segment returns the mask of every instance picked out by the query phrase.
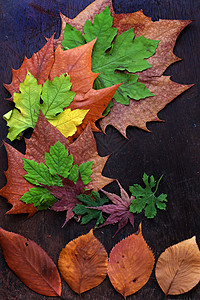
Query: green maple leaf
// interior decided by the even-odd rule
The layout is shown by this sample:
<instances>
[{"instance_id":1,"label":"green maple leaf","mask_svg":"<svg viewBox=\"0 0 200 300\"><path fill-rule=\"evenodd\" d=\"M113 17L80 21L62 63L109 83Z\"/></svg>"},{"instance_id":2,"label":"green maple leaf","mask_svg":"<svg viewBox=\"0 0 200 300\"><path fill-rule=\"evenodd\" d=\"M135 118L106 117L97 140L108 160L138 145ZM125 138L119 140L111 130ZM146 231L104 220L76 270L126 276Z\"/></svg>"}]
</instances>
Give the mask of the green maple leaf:
<instances>
[{"instance_id":1,"label":"green maple leaf","mask_svg":"<svg viewBox=\"0 0 200 300\"><path fill-rule=\"evenodd\" d=\"M91 220L95 219L97 220L95 225L95 229L96 228L105 221L101 211L96 210L88 208L89 207L96 207L101 206L106 203L110 201L109 200L104 194L103 198L101 198L99 193L93 191L91 195L95 198L95 202L94 200L91 196L83 194L77 196L78 200L79 200L84 204L77 204L73 210L76 215L80 215L82 216L81 220L81 224L86 224L90 222Z\"/></svg>"},{"instance_id":2,"label":"green maple leaf","mask_svg":"<svg viewBox=\"0 0 200 300\"><path fill-rule=\"evenodd\" d=\"M106 9L94 18L94 23L88 20L86 22L84 28L84 36L77 30L67 23L63 36L64 38L62 45L64 50L78 46L97 38L97 40L94 46L92 56L92 71L96 73L100 73L94 83L94 88L99 89L107 87L119 83L124 83L117 90L113 98L118 102L129 106L129 99L139 100L153 95L146 87L146 86L138 81L138 75L132 74L150 68L151 66L146 59L154 54L159 42L154 40L144 38L144 36L141 36L134 39L134 33L133 29L128 30L116 37L117 33L117 28L112 27L113 21L108 6ZM125 73L119 71L125 71L125 70L131 73ZM109 107L107 111L108 114ZM115 39L113 44L114 37Z\"/></svg>"},{"instance_id":3,"label":"green maple leaf","mask_svg":"<svg viewBox=\"0 0 200 300\"><path fill-rule=\"evenodd\" d=\"M63 187L61 176L64 178L67 178L72 181L76 184L79 176L79 171L84 185L86 185L92 180L91 178L93 161L83 163L79 166L73 163L73 156L69 154L67 149L65 149L65 146L58 141L54 145L50 147L49 153L44 153L45 159L45 163L38 163L32 160L27 159L23 159L24 168L27 173L24 178L29 182L39 187L32 188L21 197L20 200L28 204L31 203L39 210L46 209L54 204L58 200L46 189L41 187L40 185L52 186L56 186Z\"/></svg>"},{"instance_id":4,"label":"green maple leaf","mask_svg":"<svg viewBox=\"0 0 200 300\"><path fill-rule=\"evenodd\" d=\"M15 104L15 108L4 115L3 118L7 121L7 125L9 128L7 137L12 141L20 136L25 129L30 128L34 128L36 124L39 114L39 109L41 109L46 118L50 121L53 119L54 121L58 118L58 114L62 112L65 107L69 106L75 96L74 92L70 91L71 85L70 80L70 76L64 74L59 77L55 77L51 83L48 78L42 87L42 85L38 85L37 81L32 74L28 71L25 79L23 83L20 83L19 87L20 93L13 93L13 101ZM40 103L40 99L42 99L42 103Z\"/></svg>"},{"instance_id":5,"label":"green maple leaf","mask_svg":"<svg viewBox=\"0 0 200 300\"><path fill-rule=\"evenodd\" d=\"M73 163L73 156L69 154L67 149L65 149L65 146L58 141L54 144L55 145L50 147L50 151L49 153L45 153L45 162L46 164L49 168L49 172L53 175L57 174L64 177L65 178L67 178L72 167Z\"/></svg>"},{"instance_id":6,"label":"green maple leaf","mask_svg":"<svg viewBox=\"0 0 200 300\"><path fill-rule=\"evenodd\" d=\"M42 89L42 85L38 85L37 80L27 71L27 75L23 83L20 83L19 87L20 93L13 93L13 101L15 104L15 108L4 115L3 118L7 121L7 125L9 128L7 137L12 141L20 136L22 132L28 128L34 128L38 118L40 105L40 97Z\"/></svg>"},{"instance_id":7,"label":"green maple leaf","mask_svg":"<svg viewBox=\"0 0 200 300\"><path fill-rule=\"evenodd\" d=\"M59 77L55 77L52 82L47 79L43 86L41 98L42 98L43 102L41 105L41 109L44 115L47 119L52 119L53 117L54 119L57 114L62 112L64 108L69 106L75 96L75 92L70 91L71 88L70 77L69 75L65 76L65 74L63 74Z\"/></svg>"},{"instance_id":8,"label":"green maple leaf","mask_svg":"<svg viewBox=\"0 0 200 300\"><path fill-rule=\"evenodd\" d=\"M161 176L156 185L156 182L153 176L149 177L148 175L144 173L143 177L143 181L145 185L145 188L144 188L137 184L133 184L135 185L129 187L129 189L132 194L135 198L131 203L129 211L133 213L140 213L144 208L146 218L153 218L156 216L157 212L157 208L159 209L166 210L167 195L166 194L162 194L157 197L155 195L157 191L160 181L163 177ZM152 190L153 187L156 187L154 193Z\"/></svg>"}]
</instances>

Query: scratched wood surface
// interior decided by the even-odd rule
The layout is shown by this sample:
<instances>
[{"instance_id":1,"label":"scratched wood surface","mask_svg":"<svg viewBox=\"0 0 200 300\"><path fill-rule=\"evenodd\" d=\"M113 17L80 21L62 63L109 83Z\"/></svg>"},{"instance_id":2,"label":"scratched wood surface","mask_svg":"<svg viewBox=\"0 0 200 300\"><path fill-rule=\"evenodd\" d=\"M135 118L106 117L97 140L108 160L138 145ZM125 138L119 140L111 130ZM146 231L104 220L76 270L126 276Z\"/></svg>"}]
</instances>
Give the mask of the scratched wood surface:
<instances>
[{"instance_id":1,"label":"scratched wood surface","mask_svg":"<svg viewBox=\"0 0 200 300\"><path fill-rule=\"evenodd\" d=\"M142 219L144 237L154 253L156 260L166 247L196 235L200 246L200 186L199 182L200 172L200 86L199 82L200 76L200 4L199 0L141 0L137 1L125 0L113 1L114 8L116 13L124 13L137 11L142 8L144 13L155 21L160 18L171 19L188 19L195 20L181 34L178 39L174 51L176 55L184 59L172 66L164 73L172 76L172 80L186 84L196 83L196 85L180 96L159 113L159 117L166 122L148 124L151 134L132 127L128 127L128 139L123 138L113 127L107 127L107 136L101 133L95 134L99 153L103 156L111 154L103 173L107 177L118 178L123 187L128 191L128 186L134 183L142 183L141 179L144 171L148 174L153 174L156 178L164 174L159 190L168 194L167 212L160 211L154 220L148 220L140 216L136 217L136 228ZM45 43L44 36L50 37L54 32L59 35L60 27L59 10L70 18L74 17L92 1L88 0L47 0L43 1L37 0L0 0L0 49L1 53L0 66L0 137L2 141L6 139L7 130L5 122L1 117L13 106L4 99L10 96L2 84L11 82L11 68L17 69L21 65L25 55L29 57L40 49ZM0 226L7 230L21 234L37 242L57 264L58 255L66 243L82 234L86 234L94 223L82 226L71 220L65 228L61 229L66 214L49 211L41 212L27 220L25 215L4 215L10 206L5 199L0 198ZM48 299L46 297L36 294L21 283L8 267L0 249L0 299L7 300L23 300ZM110 226L94 231L96 235L110 253L113 246L123 238L132 233L132 226L128 225L113 239L111 238L117 226ZM122 299L120 295L115 291L107 278L101 285L82 295L83 299L105 300ZM164 299L164 295L158 285L153 271L149 281L144 287L128 299ZM1 141L0 147L0 188L4 186L6 182L4 171L7 167L6 153ZM185 299L196 300L200 299L200 284L187 293L179 296L169 296L169 299ZM80 299L62 279L62 295L64 299ZM24 152L24 142L15 141L12 145ZM114 183L107 187L108 191L118 193L118 186Z\"/></svg>"}]
</instances>

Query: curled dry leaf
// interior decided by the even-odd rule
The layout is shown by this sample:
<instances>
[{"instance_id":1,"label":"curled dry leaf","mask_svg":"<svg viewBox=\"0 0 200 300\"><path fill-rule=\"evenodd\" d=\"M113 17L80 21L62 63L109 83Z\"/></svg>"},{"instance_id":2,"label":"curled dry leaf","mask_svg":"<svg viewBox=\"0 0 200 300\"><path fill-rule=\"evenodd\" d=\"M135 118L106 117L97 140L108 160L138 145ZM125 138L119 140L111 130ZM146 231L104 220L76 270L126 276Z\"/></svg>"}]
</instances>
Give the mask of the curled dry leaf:
<instances>
[{"instance_id":1,"label":"curled dry leaf","mask_svg":"<svg viewBox=\"0 0 200 300\"><path fill-rule=\"evenodd\" d=\"M155 96L146 98L139 101L131 101L128 107L114 101L114 105L111 109L110 113L104 118L100 122L101 127L104 132L108 125L112 125L126 137L126 128L129 126L135 126L148 131L146 124L147 122L154 121L160 121L157 115L159 111L163 109L170 102L183 92L192 86L190 85L186 85L178 84L170 80L170 77L162 75L168 66L180 59L174 55L173 50L177 38L180 33L191 21L187 20L161 20L154 22L151 19L143 14L142 10L137 12L125 14L115 14L112 5L112 0L96 0L78 15L74 19L70 19L61 14L62 25L61 32L59 39L54 42L56 46L60 44L63 39L63 33L67 22L83 33L83 29L86 19L93 21L95 14L98 14L104 10L108 4L113 18L113 26L118 29L118 34L120 34L127 30L134 27L134 32L136 37L144 35L145 38L149 38L155 40L160 40L155 54L147 60L153 67L138 73L140 82L145 84L146 86Z\"/></svg>"},{"instance_id":2,"label":"curled dry leaf","mask_svg":"<svg viewBox=\"0 0 200 300\"><path fill-rule=\"evenodd\" d=\"M68 284L76 293L80 294L97 286L104 280L107 274L107 270L108 256L106 251L102 244L95 238L93 234L93 230L90 230L89 234L83 235L72 241L67 244L62 250L59 257L58 264L59 269L63 277Z\"/></svg>"},{"instance_id":3,"label":"curled dry leaf","mask_svg":"<svg viewBox=\"0 0 200 300\"><path fill-rule=\"evenodd\" d=\"M195 236L190 239L185 240L166 249L160 256L156 265L155 274L159 285L165 294L166 295L176 295L184 293L192 289L200 280L200 252L198 246L196 242L196 238Z\"/></svg>"},{"instance_id":4,"label":"curled dry leaf","mask_svg":"<svg viewBox=\"0 0 200 300\"><path fill-rule=\"evenodd\" d=\"M74 158L74 163L79 165L84 162L93 161L92 171L93 171L91 176L92 180L85 188L96 190L96 191L113 181L114 180L102 176L102 171L109 156L101 157L98 154L95 140L90 126L88 126L75 142L69 145L69 143L65 137L52 125L45 119L44 115L40 112L37 124L30 139L26 139L26 154L24 155L12 147L6 144L6 149L8 149L8 170L5 172L7 180L7 184L0 191L0 195L8 199L8 202L14 205L8 213L12 214L29 213L29 217L36 212L36 208L29 204L28 205L19 200L23 194L27 192L33 185L27 182L23 177L26 173L23 168L23 163L22 158L33 160L38 163L42 162L45 163L44 157L44 153L50 151L50 146L53 146L58 140L67 148Z\"/></svg>"},{"instance_id":5,"label":"curled dry leaf","mask_svg":"<svg viewBox=\"0 0 200 300\"><path fill-rule=\"evenodd\" d=\"M130 295L136 292L144 286L148 281L153 269L154 263L154 256L152 252L149 248L144 239L142 235L141 228L141 224L139 228L139 233L134 234L124 239L115 246L112 250L110 254L108 266L108 275L111 282L115 289L125 298Z\"/></svg>"},{"instance_id":6,"label":"curled dry leaf","mask_svg":"<svg viewBox=\"0 0 200 300\"><path fill-rule=\"evenodd\" d=\"M56 266L52 260L42 248L34 242L18 234L12 233L0 228L0 244L6 261L8 265L11 269L25 285L27 285L29 288L38 293L47 296L61 296L61 280Z\"/></svg>"}]
</instances>

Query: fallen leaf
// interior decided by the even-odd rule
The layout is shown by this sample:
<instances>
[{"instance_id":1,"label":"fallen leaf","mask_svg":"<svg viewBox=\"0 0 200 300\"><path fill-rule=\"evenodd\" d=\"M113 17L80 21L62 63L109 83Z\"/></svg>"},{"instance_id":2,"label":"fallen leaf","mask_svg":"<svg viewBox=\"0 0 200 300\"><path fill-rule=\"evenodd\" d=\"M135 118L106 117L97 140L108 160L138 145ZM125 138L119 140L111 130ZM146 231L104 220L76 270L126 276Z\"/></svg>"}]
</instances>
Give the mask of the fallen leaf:
<instances>
[{"instance_id":1,"label":"fallen leaf","mask_svg":"<svg viewBox=\"0 0 200 300\"><path fill-rule=\"evenodd\" d=\"M36 208L31 205L27 205L19 200L22 196L25 193L34 186L26 181L27 180L23 177L26 173L23 167L23 163L22 158L32 160L38 163L45 163L45 152L50 152L50 146L52 146L58 141L66 147L73 156L74 160L74 163L80 165L89 161L93 161L91 179L93 180L87 184L86 188L91 189L98 190L114 180L102 176L102 171L106 162L109 157L100 157L97 152L96 143L92 132L89 125L76 141L70 145L66 138L54 126L49 123L41 112L40 112L36 126L30 139L26 139L26 154L24 155L11 146L5 146L9 149L8 156L8 171L5 172L7 179L7 185L0 190L0 195L8 199L8 202L14 206L7 213L15 214L18 213L28 213L32 215L36 212ZM13 184L17 187L13 190ZM20 175L16 177L16 173Z\"/></svg>"},{"instance_id":2,"label":"fallen leaf","mask_svg":"<svg viewBox=\"0 0 200 300\"><path fill-rule=\"evenodd\" d=\"M139 228L139 233L134 234L124 239L116 245L112 250L109 257L108 270L108 275L111 282L115 289L125 298L141 289L148 281L153 269L154 263L154 256L152 252L149 248L144 239L142 235L141 228L141 224Z\"/></svg>"},{"instance_id":3,"label":"fallen leaf","mask_svg":"<svg viewBox=\"0 0 200 300\"><path fill-rule=\"evenodd\" d=\"M52 260L42 248L34 242L18 234L12 233L0 228L0 244L3 251L3 254L6 261L11 270L17 275L20 280L32 290L40 294L47 296L61 296L61 280L56 266Z\"/></svg>"},{"instance_id":4,"label":"fallen leaf","mask_svg":"<svg viewBox=\"0 0 200 300\"><path fill-rule=\"evenodd\" d=\"M13 93L13 101L15 104L15 108L7 113L3 117L7 122L7 126L9 126L8 133L7 137L12 141L20 136L23 131L29 128L34 128L38 117L40 105L40 97L42 89L42 86L37 84L37 80L28 71L26 77L23 83L20 83L19 89L20 93Z\"/></svg>"},{"instance_id":5,"label":"fallen leaf","mask_svg":"<svg viewBox=\"0 0 200 300\"><path fill-rule=\"evenodd\" d=\"M121 197L115 194L106 192L107 191L102 190L102 192L114 203L97 207L90 207L88 208L97 210L96 209L105 213L110 214L110 215L103 224L98 228L111 224L119 223L118 228L116 232L113 237L128 223L128 219L130 222L134 230L134 218L133 213L129 211L131 203L134 198L132 195L130 199L129 196L126 192L122 187L118 181L117 181L120 188Z\"/></svg>"},{"instance_id":6,"label":"fallen leaf","mask_svg":"<svg viewBox=\"0 0 200 300\"><path fill-rule=\"evenodd\" d=\"M70 110L72 109L65 109L65 110L53 119L50 119L49 122L61 132L66 138L69 137L73 136L76 132L77 137L79 134L79 130L77 133L77 126L81 125L83 121L89 110L84 110L76 109L72 111Z\"/></svg>"},{"instance_id":7,"label":"fallen leaf","mask_svg":"<svg viewBox=\"0 0 200 300\"><path fill-rule=\"evenodd\" d=\"M54 53L53 44L54 34L49 40L44 46L44 47L37 52L38 53L33 53L33 55L29 60L26 56L21 67L17 70L12 69L13 76L12 78L12 82L9 84L4 84L5 88L9 91L12 96L14 92L19 93L19 84L23 82L24 82L25 79L28 71L37 79L38 83L39 84L43 84L47 79L53 63L54 61Z\"/></svg>"},{"instance_id":8,"label":"fallen leaf","mask_svg":"<svg viewBox=\"0 0 200 300\"><path fill-rule=\"evenodd\" d=\"M101 243L95 238L93 234L93 229L87 234L79 237L73 240L67 244L65 248L63 248L60 254L58 262L58 266L62 276L68 284L76 293L80 294L97 286L104 280L107 274L108 255L105 249Z\"/></svg>"},{"instance_id":9,"label":"fallen leaf","mask_svg":"<svg viewBox=\"0 0 200 300\"><path fill-rule=\"evenodd\" d=\"M132 195L136 198L132 200L130 207L130 212L135 213L140 213L143 209L145 212L145 216L148 218L153 218L155 217L157 213L157 209L166 210L166 206L167 198L166 200L167 195L165 194L160 194L157 198L155 195L158 189L159 184L163 176L162 175L156 183L154 176L148 176L145 172L143 176L143 181L145 185L145 189L138 184L134 184L133 186L129 186L129 189L132 194ZM153 193L152 188L156 188L155 189Z\"/></svg>"},{"instance_id":10,"label":"fallen leaf","mask_svg":"<svg viewBox=\"0 0 200 300\"><path fill-rule=\"evenodd\" d=\"M66 23L68 23L83 33L83 28L87 19L93 21L95 15L103 11L108 4L113 18L113 26L118 28L118 35L134 27L134 32L136 37L144 35L144 37L156 40L160 40L156 53L147 60L153 67L138 73L139 77L139 82L144 83L147 88L154 94L154 97L150 97L137 101L130 101L129 106L125 106L119 103L114 102L110 112L107 116L100 121L101 128L105 132L106 126L111 125L121 132L120 133L126 137L126 128L129 126L135 126L145 130L148 130L145 123L153 121L160 121L157 115L159 111L163 109L170 102L193 85L184 85L178 84L170 80L170 77L162 75L168 66L179 60L173 53L173 49L177 38L180 33L191 21L185 20L161 20L154 22L143 14L142 10L137 12L125 14L115 14L112 8L112 0L96 0L78 15L75 19L70 19L61 14L62 25L61 32L59 39L54 42L56 46L60 44L63 39L63 34Z\"/></svg>"},{"instance_id":11,"label":"fallen leaf","mask_svg":"<svg viewBox=\"0 0 200 300\"><path fill-rule=\"evenodd\" d=\"M96 228L101 224L103 224L104 220L105 220L101 211L95 210L88 207L96 207L101 206L109 201L109 199L105 196L101 198L100 194L97 192L92 191L91 195L82 194L78 196L77 197L80 202L83 204L77 203L73 210L74 213L78 216L82 216L81 219L81 224L86 224L90 222L91 220L96 219L96 223L94 228Z\"/></svg>"},{"instance_id":12,"label":"fallen leaf","mask_svg":"<svg viewBox=\"0 0 200 300\"><path fill-rule=\"evenodd\" d=\"M42 185L42 187L46 188L54 197L58 199L58 200L50 209L58 212L61 211L67 211L66 215L66 219L62 227L64 227L69 220L74 217L74 213L73 210L75 206L79 203L77 196L84 193L88 194L92 191L89 190L85 191L85 187L79 173L79 177L76 184L72 181L68 179L64 178L62 179L63 187L57 186L48 186Z\"/></svg>"},{"instance_id":13,"label":"fallen leaf","mask_svg":"<svg viewBox=\"0 0 200 300\"><path fill-rule=\"evenodd\" d=\"M29 191L29 189L35 187L27 181L26 181L23 176L27 173L26 172L23 168L23 162L22 158L25 158L25 156L7 143L4 143L7 152L8 162L8 169L9 170L5 171L5 174L7 181L6 185L0 190L0 196L1 196L7 199L10 204L12 204L12 208L6 213L9 214L13 214L28 213L30 217L35 214L37 210L33 205L34 204L28 204L28 205L19 200L23 195L25 193Z\"/></svg>"},{"instance_id":14,"label":"fallen leaf","mask_svg":"<svg viewBox=\"0 0 200 300\"><path fill-rule=\"evenodd\" d=\"M53 80L54 76L59 76L64 73L68 73L70 75L72 86L71 90L77 94L69 107L73 110L78 109L89 110L82 124L78 128L77 134L74 136L77 137L90 122L92 130L99 131L95 124L98 119L103 117L102 114L112 98L120 84L115 85L108 88L103 89L99 90L92 89L94 81L98 75L98 73L93 73L91 69L91 57L92 51L95 41L95 40L89 43L76 48L63 51L60 46L56 49L55 54L55 61L51 70L50 75L50 80Z\"/></svg>"},{"instance_id":15,"label":"fallen leaf","mask_svg":"<svg viewBox=\"0 0 200 300\"><path fill-rule=\"evenodd\" d=\"M166 249L159 257L156 265L155 274L159 285L165 294L166 295L177 295L185 293L192 289L200 280L200 251L196 242L196 238L195 236L190 239L185 240Z\"/></svg>"}]
</instances>

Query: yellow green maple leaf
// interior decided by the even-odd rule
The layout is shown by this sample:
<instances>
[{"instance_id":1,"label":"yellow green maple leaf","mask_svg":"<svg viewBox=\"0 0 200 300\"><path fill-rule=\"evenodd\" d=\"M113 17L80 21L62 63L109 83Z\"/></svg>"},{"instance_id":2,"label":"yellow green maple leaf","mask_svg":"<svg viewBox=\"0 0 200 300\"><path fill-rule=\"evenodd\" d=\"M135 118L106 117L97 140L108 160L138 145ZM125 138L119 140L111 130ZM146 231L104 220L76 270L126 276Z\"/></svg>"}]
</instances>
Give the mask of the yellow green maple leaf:
<instances>
[{"instance_id":1,"label":"yellow green maple leaf","mask_svg":"<svg viewBox=\"0 0 200 300\"><path fill-rule=\"evenodd\" d=\"M49 119L48 121L62 133L66 138L73 135L76 131L76 127L80 125L85 117L87 113L90 110L84 110L76 109L72 111L71 110L70 108L65 110L56 117L53 119Z\"/></svg>"}]
</instances>

